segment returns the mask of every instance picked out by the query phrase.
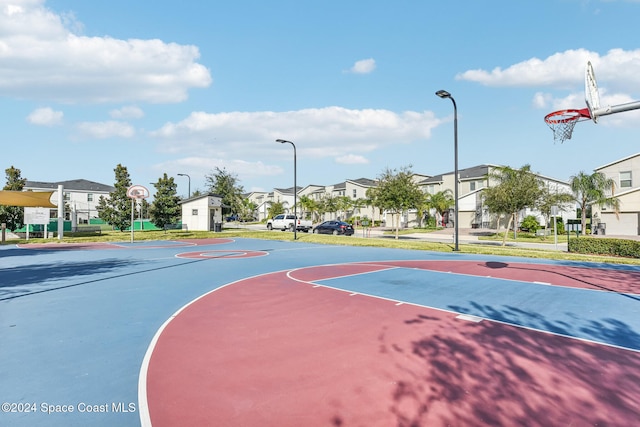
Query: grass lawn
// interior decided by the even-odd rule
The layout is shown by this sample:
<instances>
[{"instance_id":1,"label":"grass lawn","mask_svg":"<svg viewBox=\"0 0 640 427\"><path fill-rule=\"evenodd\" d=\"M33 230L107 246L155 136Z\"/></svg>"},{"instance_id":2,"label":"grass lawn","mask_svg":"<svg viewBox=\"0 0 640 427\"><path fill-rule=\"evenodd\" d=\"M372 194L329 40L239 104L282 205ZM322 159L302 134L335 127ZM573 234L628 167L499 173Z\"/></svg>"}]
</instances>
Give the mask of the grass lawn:
<instances>
[{"instance_id":1,"label":"grass lawn","mask_svg":"<svg viewBox=\"0 0 640 427\"><path fill-rule=\"evenodd\" d=\"M534 258L640 265L640 259L634 259L606 256L577 254L557 251L550 248L549 250L512 247L505 247L494 245L468 244L459 243L459 253L505 256L516 256ZM444 252L453 252L453 243L444 243L419 240L397 240L389 237L375 238L365 238L350 236L319 235L310 233L298 233L296 242L338 245L395 248L402 249ZM259 231L237 228L239 229L224 229L220 232L172 230L164 231L134 231L134 241L157 240L173 240L207 238L217 237L222 238L242 237L269 240L293 241L293 233L276 231ZM129 242L131 238L131 232L105 231L101 235L66 237L62 240L66 243L93 242ZM5 244L30 243L42 243L49 242L53 244L59 243L58 239L48 239L36 238L27 240L21 239L6 240ZM519 233L518 241L531 242L541 237L525 237L523 233ZM501 240L503 236L496 236L487 240ZM549 236L546 241L553 245L553 236ZM559 242L566 242L566 235L562 241L559 235Z\"/></svg>"}]
</instances>

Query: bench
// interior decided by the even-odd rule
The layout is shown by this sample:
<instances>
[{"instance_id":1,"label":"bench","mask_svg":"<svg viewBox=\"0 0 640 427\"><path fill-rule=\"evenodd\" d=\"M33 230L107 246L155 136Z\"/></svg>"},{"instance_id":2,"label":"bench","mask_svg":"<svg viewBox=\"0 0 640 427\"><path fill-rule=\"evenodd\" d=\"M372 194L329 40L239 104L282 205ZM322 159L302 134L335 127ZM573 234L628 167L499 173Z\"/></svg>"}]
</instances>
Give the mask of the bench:
<instances>
[{"instance_id":1,"label":"bench","mask_svg":"<svg viewBox=\"0 0 640 427\"><path fill-rule=\"evenodd\" d=\"M70 232L69 233L69 234L74 236L83 235L101 235L102 228L99 226L80 226Z\"/></svg>"},{"instance_id":2,"label":"bench","mask_svg":"<svg viewBox=\"0 0 640 427\"><path fill-rule=\"evenodd\" d=\"M183 230L188 231L188 227L187 224L165 224L164 227L163 226L165 232L168 230Z\"/></svg>"}]
</instances>

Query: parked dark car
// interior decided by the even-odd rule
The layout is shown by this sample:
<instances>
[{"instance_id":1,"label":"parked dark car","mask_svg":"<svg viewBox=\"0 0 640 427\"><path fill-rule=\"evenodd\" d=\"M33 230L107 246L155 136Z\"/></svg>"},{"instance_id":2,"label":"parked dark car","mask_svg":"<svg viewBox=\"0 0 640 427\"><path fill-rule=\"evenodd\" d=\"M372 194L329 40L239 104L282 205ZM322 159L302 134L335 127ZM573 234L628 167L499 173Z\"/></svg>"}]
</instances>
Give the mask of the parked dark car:
<instances>
[{"instance_id":1,"label":"parked dark car","mask_svg":"<svg viewBox=\"0 0 640 427\"><path fill-rule=\"evenodd\" d=\"M339 221L333 221L326 221L318 225L313 229L313 233L320 234L346 235L350 236L354 234L353 226L345 222Z\"/></svg>"}]
</instances>

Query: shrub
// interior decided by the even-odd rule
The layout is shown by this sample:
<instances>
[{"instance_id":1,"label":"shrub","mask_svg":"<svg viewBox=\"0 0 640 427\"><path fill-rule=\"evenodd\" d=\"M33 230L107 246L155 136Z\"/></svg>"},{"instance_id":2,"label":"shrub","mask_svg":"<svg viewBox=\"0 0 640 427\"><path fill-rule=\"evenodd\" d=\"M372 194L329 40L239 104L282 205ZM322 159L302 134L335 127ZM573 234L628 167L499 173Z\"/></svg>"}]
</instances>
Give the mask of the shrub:
<instances>
[{"instance_id":1,"label":"shrub","mask_svg":"<svg viewBox=\"0 0 640 427\"><path fill-rule=\"evenodd\" d=\"M597 238L584 236L568 240L568 246L569 252L573 252L585 254L591 254L606 255L635 258L640 258L640 241L621 239Z\"/></svg>"},{"instance_id":2,"label":"shrub","mask_svg":"<svg viewBox=\"0 0 640 427\"><path fill-rule=\"evenodd\" d=\"M536 232L540 227L540 225L536 217L532 215L528 215L530 216L525 217L522 222L520 226L523 231L525 230L531 232L535 234Z\"/></svg>"}]
</instances>

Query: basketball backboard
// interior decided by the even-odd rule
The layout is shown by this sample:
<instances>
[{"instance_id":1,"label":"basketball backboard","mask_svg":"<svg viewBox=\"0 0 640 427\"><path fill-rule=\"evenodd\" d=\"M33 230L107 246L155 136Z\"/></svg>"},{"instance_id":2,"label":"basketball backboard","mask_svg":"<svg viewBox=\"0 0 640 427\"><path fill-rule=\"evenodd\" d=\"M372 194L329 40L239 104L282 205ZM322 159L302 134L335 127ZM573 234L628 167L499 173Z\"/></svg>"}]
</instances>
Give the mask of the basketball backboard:
<instances>
[{"instance_id":1,"label":"basketball backboard","mask_svg":"<svg viewBox=\"0 0 640 427\"><path fill-rule=\"evenodd\" d=\"M588 61L585 72L585 101L589 110L589 114L594 123L597 123L598 117L597 111L600 109L600 102L598 88L593 67L590 61Z\"/></svg>"}]
</instances>

